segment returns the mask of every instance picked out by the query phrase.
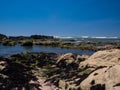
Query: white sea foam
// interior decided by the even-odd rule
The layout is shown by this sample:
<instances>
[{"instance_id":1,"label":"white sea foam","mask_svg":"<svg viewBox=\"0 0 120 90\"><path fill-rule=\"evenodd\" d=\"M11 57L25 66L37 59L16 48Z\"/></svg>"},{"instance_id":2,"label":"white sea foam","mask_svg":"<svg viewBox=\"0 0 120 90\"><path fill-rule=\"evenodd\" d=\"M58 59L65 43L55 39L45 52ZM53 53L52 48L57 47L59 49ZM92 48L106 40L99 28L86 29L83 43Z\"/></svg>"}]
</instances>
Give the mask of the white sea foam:
<instances>
[{"instance_id":1,"label":"white sea foam","mask_svg":"<svg viewBox=\"0 0 120 90\"><path fill-rule=\"evenodd\" d=\"M66 39L74 38L75 37L65 36L54 36L55 38Z\"/></svg>"},{"instance_id":2,"label":"white sea foam","mask_svg":"<svg viewBox=\"0 0 120 90\"><path fill-rule=\"evenodd\" d=\"M92 37L90 38L102 39L117 39L119 37Z\"/></svg>"},{"instance_id":3,"label":"white sea foam","mask_svg":"<svg viewBox=\"0 0 120 90\"><path fill-rule=\"evenodd\" d=\"M118 39L118 37L108 37L102 36L104 37L98 36L100 37L96 36L98 37L94 36L78 36L80 37L76 36L78 37L65 36L53 36L56 38L65 39L69 39L74 38L72 39L81 38L88 38L95 39L93 38L98 39Z\"/></svg>"},{"instance_id":4,"label":"white sea foam","mask_svg":"<svg viewBox=\"0 0 120 90\"><path fill-rule=\"evenodd\" d=\"M81 36L81 38L89 38L89 36Z\"/></svg>"},{"instance_id":5,"label":"white sea foam","mask_svg":"<svg viewBox=\"0 0 120 90\"><path fill-rule=\"evenodd\" d=\"M91 37L92 38L104 39L108 38L106 37L93 37L95 36Z\"/></svg>"}]
</instances>

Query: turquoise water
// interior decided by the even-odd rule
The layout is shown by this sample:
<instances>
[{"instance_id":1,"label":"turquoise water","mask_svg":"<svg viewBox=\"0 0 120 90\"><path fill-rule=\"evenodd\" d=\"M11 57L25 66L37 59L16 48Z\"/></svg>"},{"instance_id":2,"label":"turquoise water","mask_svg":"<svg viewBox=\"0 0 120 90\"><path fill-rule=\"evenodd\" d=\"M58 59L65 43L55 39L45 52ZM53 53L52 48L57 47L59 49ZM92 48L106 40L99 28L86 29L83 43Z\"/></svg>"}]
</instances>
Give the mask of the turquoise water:
<instances>
[{"instance_id":1,"label":"turquoise water","mask_svg":"<svg viewBox=\"0 0 120 90\"><path fill-rule=\"evenodd\" d=\"M63 49L56 47L51 47L39 46L39 45L31 47L25 46L15 45L17 46L4 46L0 44L0 56L5 57L15 54L20 53L25 51L32 52L50 52L59 54L68 53L73 53L82 55L83 54L90 55L94 53L93 51L89 50L85 50L71 49L67 49L63 48L65 49L61 48Z\"/></svg>"}]
</instances>

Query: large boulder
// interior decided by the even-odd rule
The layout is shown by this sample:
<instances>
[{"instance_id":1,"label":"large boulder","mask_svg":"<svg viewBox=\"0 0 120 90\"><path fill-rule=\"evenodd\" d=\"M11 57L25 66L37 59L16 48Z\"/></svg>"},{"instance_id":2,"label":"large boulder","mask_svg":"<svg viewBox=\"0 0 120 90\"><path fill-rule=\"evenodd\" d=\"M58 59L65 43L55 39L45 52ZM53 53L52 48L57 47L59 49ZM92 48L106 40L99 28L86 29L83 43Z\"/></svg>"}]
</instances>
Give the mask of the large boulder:
<instances>
[{"instance_id":1,"label":"large boulder","mask_svg":"<svg viewBox=\"0 0 120 90\"><path fill-rule=\"evenodd\" d=\"M82 82L80 85L81 89L84 90L120 90L120 65L117 65L113 66L100 69L97 70L92 73L83 81Z\"/></svg>"},{"instance_id":2,"label":"large boulder","mask_svg":"<svg viewBox=\"0 0 120 90\"><path fill-rule=\"evenodd\" d=\"M66 68L71 69L78 69L80 62L84 61L90 56L84 55L78 55L70 53L68 53L58 56L58 58L56 64L56 65L61 68L65 68L68 69Z\"/></svg>"},{"instance_id":3,"label":"large boulder","mask_svg":"<svg viewBox=\"0 0 120 90\"><path fill-rule=\"evenodd\" d=\"M81 62L79 66L81 67L79 68L91 67L96 68L100 67L109 66L113 65L120 64L120 50L118 49L113 49L109 50L99 51L95 53L86 60L82 62Z\"/></svg>"}]
</instances>

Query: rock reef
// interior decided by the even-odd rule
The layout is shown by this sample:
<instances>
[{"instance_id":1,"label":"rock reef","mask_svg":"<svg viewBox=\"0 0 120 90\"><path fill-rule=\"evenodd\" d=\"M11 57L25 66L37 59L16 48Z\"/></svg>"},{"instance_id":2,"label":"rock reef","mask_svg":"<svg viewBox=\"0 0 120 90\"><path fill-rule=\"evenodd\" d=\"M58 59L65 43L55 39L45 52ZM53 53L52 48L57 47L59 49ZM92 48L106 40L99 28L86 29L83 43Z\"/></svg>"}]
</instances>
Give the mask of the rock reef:
<instances>
[{"instance_id":1,"label":"rock reef","mask_svg":"<svg viewBox=\"0 0 120 90\"><path fill-rule=\"evenodd\" d=\"M32 90L81 90L120 90L120 50L118 49L109 49L111 50L107 50L99 51L90 56L84 55L80 55L69 53L64 54L46 53L42 52L38 53L34 53L24 52L20 54L16 54L11 56L7 58L0 58L0 89L3 90Z\"/></svg>"},{"instance_id":2,"label":"rock reef","mask_svg":"<svg viewBox=\"0 0 120 90\"><path fill-rule=\"evenodd\" d=\"M88 50L98 51L101 50L116 49L120 49L120 42L108 42L110 41L106 42L90 41L84 41L78 42L74 40L69 40L67 41L56 38L52 36L39 35L23 36L8 36L1 34L0 35L0 43L6 46L13 46L21 44L19 45L24 46L28 46L39 45L53 47L65 48L69 49L73 49Z\"/></svg>"}]
</instances>

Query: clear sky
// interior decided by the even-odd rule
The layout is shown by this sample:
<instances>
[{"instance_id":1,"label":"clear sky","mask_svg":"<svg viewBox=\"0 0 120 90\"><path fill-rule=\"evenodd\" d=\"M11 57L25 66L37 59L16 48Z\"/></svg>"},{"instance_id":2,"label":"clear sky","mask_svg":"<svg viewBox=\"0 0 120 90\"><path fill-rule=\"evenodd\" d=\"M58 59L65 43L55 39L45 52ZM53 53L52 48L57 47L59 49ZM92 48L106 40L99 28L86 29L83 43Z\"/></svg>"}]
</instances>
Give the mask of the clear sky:
<instances>
[{"instance_id":1,"label":"clear sky","mask_svg":"<svg viewBox=\"0 0 120 90\"><path fill-rule=\"evenodd\" d=\"M0 33L10 35L25 35L40 34L45 35L64 36L120 36L120 0L0 0Z\"/></svg>"}]
</instances>

